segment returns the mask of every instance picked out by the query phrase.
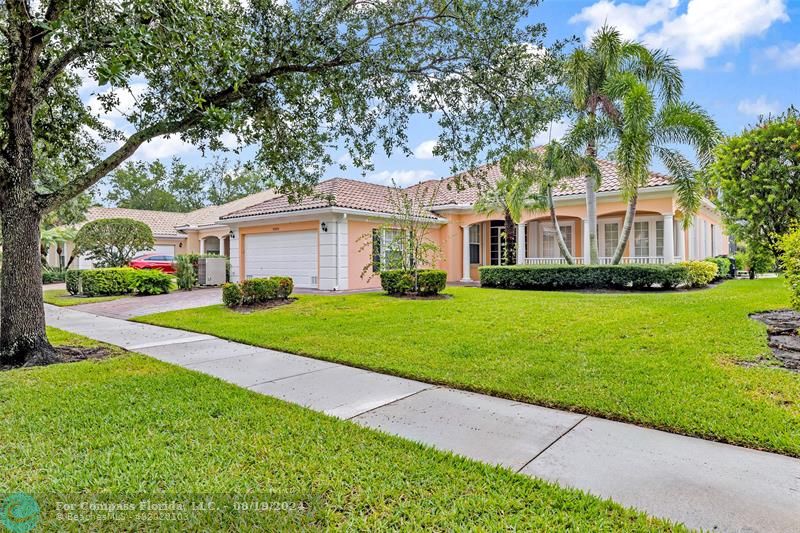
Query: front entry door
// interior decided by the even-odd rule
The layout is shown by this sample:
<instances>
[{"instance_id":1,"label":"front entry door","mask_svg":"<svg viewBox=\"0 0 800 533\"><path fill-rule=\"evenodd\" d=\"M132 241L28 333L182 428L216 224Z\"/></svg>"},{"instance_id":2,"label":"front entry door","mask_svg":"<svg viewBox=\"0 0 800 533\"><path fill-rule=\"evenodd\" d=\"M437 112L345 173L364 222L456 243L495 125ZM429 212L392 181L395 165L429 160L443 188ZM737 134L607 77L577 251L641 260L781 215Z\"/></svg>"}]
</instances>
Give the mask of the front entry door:
<instances>
[{"instance_id":1,"label":"front entry door","mask_svg":"<svg viewBox=\"0 0 800 533\"><path fill-rule=\"evenodd\" d=\"M492 221L490 229L490 265L501 265L503 256L505 252L505 239L503 238L504 228L504 223L501 221Z\"/></svg>"}]
</instances>

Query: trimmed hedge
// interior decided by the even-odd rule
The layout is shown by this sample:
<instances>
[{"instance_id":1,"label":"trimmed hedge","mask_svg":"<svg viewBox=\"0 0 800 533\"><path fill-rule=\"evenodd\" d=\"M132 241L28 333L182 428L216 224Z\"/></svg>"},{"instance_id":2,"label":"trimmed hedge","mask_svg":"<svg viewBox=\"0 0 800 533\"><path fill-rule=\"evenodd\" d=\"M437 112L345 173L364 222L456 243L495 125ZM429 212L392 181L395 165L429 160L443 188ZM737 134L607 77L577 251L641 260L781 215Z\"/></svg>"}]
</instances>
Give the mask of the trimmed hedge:
<instances>
[{"instance_id":1,"label":"trimmed hedge","mask_svg":"<svg viewBox=\"0 0 800 533\"><path fill-rule=\"evenodd\" d=\"M229 307L234 307L242 305L254 305L275 300L286 300L293 291L293 281L291 277L275 276L268 278L254 278L245 280L239 283L226 283L223 287L222 299L224 304Z\"/></svg>"},{"instance_id":2,"label":"trimmed hedge","mask_svg":"<svg viewBox=\"0 0 800 533\"><path fill-rule=\"evenodd\" d=\"M785 279L790 292L790 301L793 308L800 311L800 227L795 227L792 231L780 238L779 242L779 246L782 253L781 260L784 269Z\"/></svg>"},{"instance_id":3,"label":"trimmed hedge","mask_svg":"<svg viewBox=\"0 0 800 533\"><path fill-rule=\"evenodd\" d=\"M427 296L435 295L441 292L446 286L447 273L443 270L425 269L416 270L417 286L415 291L415 281L414 271L402 270L385 270L380 272L381 285L382 289L390 295L403 295L411 293L416 293L420 295Z\"/></svg>"},{"instance_id":4,"label":"trimmed hedge","mask_svg":"<svg viewBox=\"0 0 800 533\"><path fill-rule=\"evenodd\" d=\"M512 289L538 289L542 290L563 289L669 289L689 283L689 267L684 264L670 264L668 265L594 265L488 266L479 268L481 285L485 287Z\"/></svg>"},{"instance_id":5,"label":"trimmed hedge","mask_svg":"<svg viewBox=\"0 0 800 533\"><path fill-rule=\"evenodd\" d=\"M682 263L688 270L686 283L692 287L702 287L707 285L717 277L718 273L718 268L716 263L705 260L703 261L689 261Z\"/></svg>"},{"instance_id":6,"label":"trimmed hedge","mask_svg":"<svg viewBox=\"0 0 800 533\"><path fill-rule=\"evenodd\" d=\"M733 278L732 271L732 263L730 259L726 257L712 257L705 259L705 261L713 263L717 266L717 274L714 279L717 280Z\"/></svg>"},{"instance_id":7,"label":"trimmed hedge","mask_svg":"<svg viewBox=\"0 0 800 533\"><path fill-rule=\"evenodd\" d=\"M67 271L63 269L42 269L42 284L49 284L65 282L66 274Z\"/></svg>"},{"instance_id":8,"label":"trimmed hedge","mask_svg":"<svg viewBox=\"0 0 800 533\"><path fill-rule=\"evenodd\" d=\"M117 267L86 270L71 270L66 273L66 285L69 293L75 295L81 294L89 297L119 295L134 293L145 295L163 294L169 292L172 282L172 277L162 272L154 270L139 270L126 267Z\"/></svg>"}]
</instances>

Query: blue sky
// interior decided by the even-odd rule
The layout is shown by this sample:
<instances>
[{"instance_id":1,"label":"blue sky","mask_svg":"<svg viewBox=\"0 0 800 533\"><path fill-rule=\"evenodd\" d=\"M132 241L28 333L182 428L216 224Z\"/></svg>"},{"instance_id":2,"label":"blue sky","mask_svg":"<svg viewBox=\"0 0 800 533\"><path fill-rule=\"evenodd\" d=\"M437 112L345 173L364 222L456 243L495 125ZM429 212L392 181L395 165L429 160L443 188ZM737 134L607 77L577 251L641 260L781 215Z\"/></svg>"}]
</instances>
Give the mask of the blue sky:
<instances>
[{"instance_id":1,"label":"blue sky","mask_svg":"<svg viewBox=\"0 0 800 533\"><path fill-rule=\"evenodd\" d=\"M577 36L583 39L594 29L606 22L619 28L627 38L640 40L651 46L666 49L677 59L683 71L685 83L684 99L696 102L706 109L726 133L735 133L757 120L759 114L779 113L792 104L800 108L800 0L545 0L530 12L529 22L544 22L548 28L548 40ZM429 154L438 132L434 119L420 117L413 120L409 134L411 146L416 148L414 157L399 155L389 158L379 152L374 159L375 170L364 175L358 168L344 172L332 168L329 176L339 175L387 184L393 180L402 185L449 175L449 164ZM154 141L138 151L134 158L146 160L160 158L166 162L174 155L193 165L208 164L197 151L176 138ZM564 130L564 124L554 124L553 131L556 136Z\"/></svg>"}]
</instances>

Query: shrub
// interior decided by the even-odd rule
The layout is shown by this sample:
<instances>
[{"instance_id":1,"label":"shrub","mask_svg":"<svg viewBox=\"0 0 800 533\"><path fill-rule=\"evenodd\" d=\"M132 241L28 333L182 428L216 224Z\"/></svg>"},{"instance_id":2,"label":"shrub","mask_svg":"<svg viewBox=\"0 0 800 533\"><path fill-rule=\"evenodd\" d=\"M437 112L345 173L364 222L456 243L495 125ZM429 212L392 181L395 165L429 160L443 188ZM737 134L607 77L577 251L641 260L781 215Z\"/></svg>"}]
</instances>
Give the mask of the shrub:
<instances>
[{"instance_id":1,"label":"shrub","mask_svg":"<svg viewBox=\"0 0 800 533\"><path fill-rule=\"evenodd\" d=\"M141 295L155 295L168 293L172 284L172 277L169 275L157 270L143 269L145 270L136 270L132 275L130 283L130 289Z\"/></svg>"},{"instance_id":2,"label":"shrub","mask_svg":"<svg viewBox=\"0 0 800 533\"><path fill-rule=\"evenodd\" d=\"M800 227L797 227L791 232L781 237L779 241L779 245L782 252L781 259L785 273L785 279L790 291L790 298L791 304L795 309L800 310Z\"/></svg>"},{"instance_id":3,"label":"shrub","mask_svg":"<svg viewBox=\"0 0 800 533\"><path fill-rule=\"evenodd\" d=\"M84 254L99 267L123 267L141 251L152 249L154 245L152 230L142 222L126 218L108 218L91 221L82 226L75 238L75 255Z\"/></svg>"},{"instance_id":4,"label":"shrub","mask_svg":"<svg viewBox=\"0 0 800 533\"><path fill-rule=\"evenodd\" d=\"M272 279L277 281L277 298L282 299L286 299L290 296L293 291L293 279L290 277L281 277L277 276L272 278Z\"/></svg>"},{"instance_id":5,"label":"shrub","mask_svg":"<svg viewBox=\"0 0 800 533\"><path fill-rule=\"evenodd\" d=\"M391 295L402 295L412 291L414 287L414 279L411 271L403 270L384 270L379 273L381 281L381 286L384 291Z\"/></svg>"},{"instance_id":6,"label":"shrub","mask_svg":"<svg viewBox=\"0 0 800 533\"><path fill-rule=\"evenodd\" d=\"M715 276L715 280L727 279L732 277L732 264L730 259L726 257L715 257L711 258L707 258L705 261L711 262L717 265L717 275Z\"/></svg>"},{"instance_id":7,"label":"shrub","mask_svg":"<svg viewBox=\"0 0 800 533\"><path fill-rule=\"evenodd\" d=\"M438 294L446 288L447 273L442 270L418 270L418 292L422 295L434 295Z\"/></svg>"},{"instance_id":8,"label":"shrub","mask_svg":"<svg viewBox=\"0 0 800 533\"><path fill-rule=\"evenodd\" d=\"M48 284L65 282L66 274L67 271L63 269L43 269L42 274L42 284Z\"/></svg>"},{"instance_id":9,"label":"shrub","mask_svg":"<svg viewBox=\"0 0 800 533\"><path fill-rule=\"evenodd\" d=\"M225 283L222 288L222 300L224 305L228 307L236 307L242 304L243 296L242 290L239 284L235 283Z\"/></svg>"},{"instance_id":10,"label":"shrub","mask_svg":"<svg viewBox=\"0 0 800 533\"><path fill-rule=\"evenodd\" d=\"M127 294L132 291L132 280L137 271L131 268L123 267L121 268L106 268L80 271L80 282L82 294L90 297L95 296L118 295Z\"/></svg>"},{"instance_id":11,"label":"shrub","mask_svg":"<svg viewBox=\"0 0 800 533\"><path fill-rule=\"evenodd\" d=\"M670 289L688 283L688 266L681 264L668 265L558 265L482 267L479 269L481 286L511 289L538 289L542 290L563 289L647 289L651 288Z\"/></svg>"},{"instance_id":12,"label":"shrub","mask_svg":"<svg viewBox=\"0 0 800 533\"><path fill-rule=\"evenodd\" d=\"M692 287L702 287L707 285L714 280L718 273L718 268L716 263L708 261L688 261L681 264L686 266L688 271L687 283Z\"/></svg>"},{"instance_id":13,"label":"shrub","mask_svg":"<svg viewBox=\"0 0 800 533\"><path fill-rule=\"evenodd\" d=\"M191 290L197 283L197 270L190 255L179 255L176 259L176 275L178 288L184 290Z\"/></svg>"},{"instance_id":14,"label":"shrub","mask_svg":"<svg viewBox=\"0 0 800 533\"><path fill-rule=\"evenodd\" d=\"M293 280L289 277L284 277L277 276L269 278L254 278L245 280L239 283L226 283L223 287L223 303L229 307L234 307L240 305L254 305L270 301L286 299L291 293L293 289Z\"/></svg>"},{"instance_id":15,"label":"shrub","mask_svg":"<svg viewBox=\"0 0 800 533\"><path fill-rule=\"evenodd\" d=\"M67 270L65 276L66 288L69 293L73 295L76 295L80 293L80 278L81 270Z\"/></svg>"}]
</instances>

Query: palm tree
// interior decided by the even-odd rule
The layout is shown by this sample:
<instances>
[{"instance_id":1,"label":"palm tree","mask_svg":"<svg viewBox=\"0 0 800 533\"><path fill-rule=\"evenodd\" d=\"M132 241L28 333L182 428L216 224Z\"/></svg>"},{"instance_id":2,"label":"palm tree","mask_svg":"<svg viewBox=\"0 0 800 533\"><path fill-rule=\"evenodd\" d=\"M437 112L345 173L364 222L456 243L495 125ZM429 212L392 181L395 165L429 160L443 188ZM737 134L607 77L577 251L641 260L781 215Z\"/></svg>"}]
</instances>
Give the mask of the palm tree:
<instances>
[{"instance_id":1,"label":"palm tree","mask_svg":"<svg viewBox=\"0 0 800 533\"><path fill-rule=\"evenodd\" d=\"M683 213L683 227L688 227L707 189L703 171L699 172L691 161L673 146L677 144L684 144L692 148L701 167L705 167L712 161L713 151L722 135L712 118L700 107L694 103L668 102L657 109L655 96L648 86L632 76L619 78L610 89L611 94L618 95L622 103L622 118L613 135L618 143L612 155L618 164L624 194L628 203L619 241L612 260L613 265L619 263L627 245L636 211L639 189L648 182L650 165L654 159L660 160L675 180L678 194L678 206Z\"/></svg>"},{"instance_id":2,"label":"palm tree","mask_svg":"<svg viewBox=\"0 0 800 533\"><path fill-rule=\"evenodd\" d=\"M42 230L40 235L41 241L41 247L42 261L43 265L47 267L47 255L51 246L55 244L58 255L61 255L61 248L62 243L73 240L77 234L77 229L70 227L56 227L44 230Z\"/></svg>"},{"instance_id":3,"label":"palm tree","mask_svg":"<svg viewBox=\"0 0 800 533\"><path fill-rule=\"evenodd\" d=\"M630 75L657 88L662 99L667 102L677 101L682 91L683 83L680 71L672 58L660 50L650 51L640 43L624 40L615 28L604 26L594 35L588 48L579 47L568 58L565 65L565 82L571 94L571 98L578 116L573 129L572 143L585 145L587 157L596 158L598 142L608 131L611 125L618 125L622 118L615 98L609 94L608 85L621 75ZM597 232L596 185L590 176L586 176L586 201L590 248L590 263L597 263L599 259Z\"/></svg>"},{"instance_id":4,"label":"palm tree","mask_svg":"<svg viewBox=\"0 0 800 533\"><path fill-rule=\"evenodd\" d=\"M544 204L542 197L532 192L535 176L530 170L526 162L530 160L531 151L526 149L510 153L501 159L500 166L502 177L490 188L482 192L475 204L474 208L476 212L488 215L502 212L504 219L504 252L502 256L502 264L507 265L515 264L517 243L516 225L520 223L524 211L542 209Z\"/></svg>"},{"instance_id":5,"label":"palm tree","mask_svg":"<svg viewBox=\"0 0 800 533\"><path fill-rule=\"evenodd\" d=\"M589 156L583 156L569 147L556 141L552 141L537 155L535 167L535 181L539 183L542 195L545 199L550 214L551 222L555 230L556 240L562 255L568 264L574 264L575 260L568 248L561 232L553 199L553 189L566 179L585 175L587 183L591 183L593 191L601 182L601 175L595 159Z\"/></svg>"}]
</instances>

